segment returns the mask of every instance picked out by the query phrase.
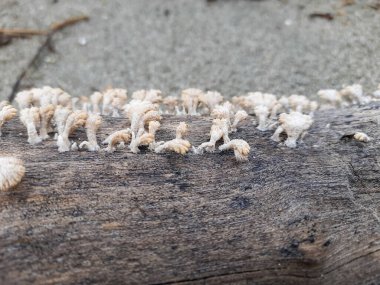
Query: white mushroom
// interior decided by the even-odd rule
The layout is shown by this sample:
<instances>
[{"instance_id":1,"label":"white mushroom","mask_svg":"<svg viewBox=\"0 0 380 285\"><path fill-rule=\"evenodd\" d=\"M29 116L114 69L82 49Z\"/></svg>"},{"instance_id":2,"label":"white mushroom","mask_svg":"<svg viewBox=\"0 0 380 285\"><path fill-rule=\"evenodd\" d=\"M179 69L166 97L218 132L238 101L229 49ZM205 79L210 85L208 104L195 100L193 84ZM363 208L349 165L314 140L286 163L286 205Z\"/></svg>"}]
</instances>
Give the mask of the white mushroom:
<instances>
[{"instance_id":1,"label":"white mushroom","mask_svg":"<svg viewBox=\"0 0 380 285\"><path fill-rule=\"evenodd\" d=\"M354 134L354 139L361 142L368 142L370 141L370 137L366 134L362 132L358 132Z\"/></svg>"},{"instance_id":2,"label":"white mushroom","mask_svg":"<svg viewBox=\"0 0 380 285\"><path fill-rule=\"evenodd\" d=\"M95 114L89 114L85 124L87 139L87 141L83 141L79 146L80 149L85 148L90 151L97 151L101 150L97 142L96 133L99 129L102 123L102 118L100 115L93 113Z\"/></svg>"},{"instance_id":3,"label":"white mushroom","mask_svg":"<svg viewBox=\"0 0 380 285\"><path fill-rule=\"evenodd\" d=\"M209 111L211 113L215 106L219 104L223 101L223 97L219 92L215 91L207 91L207 93L200 93L199 97L198 98L200 103L204 105Z\"/></svg>"},{"instance_id":4,"label":"white mushroom","mask_svg":"<svg viewBox=\"0 0 380 285\"><path fill-rule=\"evenodd\" d=\"M364 95L362 86L359 84L352 84L354 85L345 86L340 92L341 95L348 101L354 104L366 104L370 102L371 98Z\"/></svg>"},{"instance_id":5,"label":"white mushroom","mask_svg":"<svg viewBox=\"0 0 380 285\"><path fill-rule=\"evenodd\" d=\"M116 150L116 146L122 144L129 143L131 140L132 135L130 129L125 129L123 130L117 131L108 136L103 142L103 144L107 144L108 145L105 151L109 152L113 152Z\"/></svg>"},{"instance_id":6,"label":"white mushroom","mask_svg":"<svg viewBox=\"0 0 380 285\"><path fill-rule=\"evenodd\" d=\"M220 146L219 149L221 151L229 150L233 150L237 161L241 162L242 161L247 161L249 156L250 148L249 144L244 140L238 139L234 139Z\"/></svg>"},{"instance_id":7,"label":"white mushroom","mask_svg":"<svg viewBox=\"0 0 380 285\"><path fill-rule=\"evenodd\" d=\"M90 96L90 100L92 105L92 112L96 114L101 114L100 106L100 102L101 104L103 98L103 94L100 92L95 92Z\"/></svg>"},{"instance_id":8,"label":"white mushroom","mask_svg":"<svg viewBox=\"0 0 380 285\"><path fill-rule=\"evenodd\" d=\"M182 90L181 97L183 105L183 109L185 114L193 115L197 115L198 114L197 109L199 102L199 97L203 94L204 94L202 90L193 88Z\"/></svg>"},{"instance_id":9,"label":"white mushroom","mask_svg":"<svg viewBox=\"0 0 380 285\"><path fill-rule=\"evenodd\" d=\"M17 111L12 105L8 105L8 102L4 101L0 102L0 137L1 135L1 130L4 124L9 121L16 116L17 112Z\"/></svg>"},{"instance_id":10,"label":"white mushroom","mask_svg":"<svg viewBox=\"0 0 380 285\"><path fill-rule=\"evenodd\" d=\"M160 103L162 100L162 94L161 90L154 89L146 90L142 89L144 90L140 90L136 91L132 94L132 98L135 99L143 101L149 101L152 103Z\"/></svg>"},{"instance_id":11,"label":"white mushroom","mask_svg":"<svg viewBox=\"0 0 380 285\"><path fill-rule=\"evenodd\" d=\"M48 132L52 129L51 126L51 121L54 115L55 111L55 106L51 104L49 104L47 105L41 106L39 109L41 121L40 124L40 129L39 131L41 139L44 140L48 138L49 138Z\"/></svg>"},{"instance_id":12,"label":"white mushroom","mask_svg":"<svg viewBox=\"0 0 380 285\"><path fill-rule=\"evenodd\" d=\"M13 157L0 157L0 191L6 191L14 187L18 184L19 184L23 177L25 173L25 169L23 161L17 158Z\"/></svg>"},{"instance_id":13,"label":"white mushroom","mask_svg":"<svg viewBox=\"0 0 380 285\"><path fill-rule=\"evenodd\" d=\"M273 140L277 142L281 141L280 136L281 132L286 132L287 136L285 143L285 145L291 148L296 147L296 143L297 139L305 133L309 129L313 122L311 115L305 115L298 112L292 112L289 114L284 113L280 114L279 121L280 125L275 132L271 138Z\"/></svg>"},{"instance_id":14,"label":"white mushroom","mask_svg":"<svg viewBox=\"0 0 380 285\"><path fill-rule=\"evenodd\" d=\"M339 91L338 91L334 89L326 89L324 90L319 90L318 93L317 93L322 102L323 103L333 107L340 107L342 103L342 97Z\"/></svg>"},{"instance_id":15,"label":"white mushroom","mask_svg":"<svg viewBox=\"0 0 380 285\"><path fill-rule=\"evenodd\" d=\"M22 123L26 126L28 135L28 142L31 144L37 144L41 142L42 140L38 134L37 132L37 128L39 128L40 124L40 117L39 108L35 107L30 107L32 108L25 108L20 111L20 119Z\"/></svg>"},{"instance_id":16,"label":"white mushroom","mask_svg":"<svg viewBox=\"0 0 380 285\"><path fill-rule=\"evenodd\" d=\"M239 111L235 113L234 118L234 120L231 126L231 132L235 132L237 131L237 127L241 121L242 121L248 118L248 116L247 112L243 110L239 110Z\"/></svg>"},{"instance_id":17,"label":"white mushroom","mask_svg":"<svg viewBox=\"0 0 380 285\"><path fill-rule=\"evenodd\" d=\"M69 140L69 136L76 130L80 127L85 125L88 116L87 112L83 111L75 111L70 114L67 119L65 125L64 129L62 134L59 134L57 141L58 149L59 152L65 152L70 150L71 145Z\"/></svg>"},{"instance_id":18,"label":"white mushroom","mask_svg":"<svg viewBox=\"0 0 380 285\"><path fill-rule=\"evenodd\" d=\"M177 128L176 131L176 138L172 140L158 143L156 149L155 147L155 152L157 153L161 153L166 151L170 151L175 152L180 154L184 154L188 152L191 146L191 145L189 141L184 139L184 137L187 133L188 131L188 127L186 123L182 122L181 122Z\"/></svg>"},{"instance_id":19,"label":"white mushroom","mask_svg":"<svg viewBox=\"0 0 380 285\"><path fill-rule=\"evenodd\" d=\"M223 138L224 143L226 143L230 141L228 134L229 134L229 121L226 119L214 119L211 127L210 134L210 140L207 142L203 143L199 146L197 148L193 148L193 151L197 154L202 154L204 149L208 152L214 152L215 150L215 146L217 142L218 141Z\"/></svg>"}]
</instances>

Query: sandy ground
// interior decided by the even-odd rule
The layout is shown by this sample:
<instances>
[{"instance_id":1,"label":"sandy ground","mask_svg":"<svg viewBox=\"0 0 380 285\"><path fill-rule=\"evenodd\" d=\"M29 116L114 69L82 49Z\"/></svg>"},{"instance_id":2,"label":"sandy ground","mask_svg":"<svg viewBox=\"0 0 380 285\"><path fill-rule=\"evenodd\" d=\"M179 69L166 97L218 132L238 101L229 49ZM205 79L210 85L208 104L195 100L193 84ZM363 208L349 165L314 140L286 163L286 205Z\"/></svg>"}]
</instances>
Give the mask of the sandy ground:
<instances>
[{"instance_id":1,"label":"sandy ground","mask_svg":"<svg viewBox=\"0 0 380 285\"><path fill-rule=\"evenodd\" d=\"M90 20L65 29L53 37L55 52L45 51L21 83L22 88L47 85L59 86L74 95L88 95L95 90L110 86L125 87L130 91L142 88L160 88L167 94L178 94L179 90L188 87L219 90L226 96L238 95L244 92L259 90L275 93L279 95L297 93L313 96L320 88L338 88L343 84L360 82L371 93L380 82L380 11L369 7L373 0L357 0L355 5L341 7L341 1L269 0L264 1L224 0L209 2L202 0L110 0L78 0L0 0L0 27L44 29L53 23L77 15L88 15ZM0 46L0 99L8 97L17 78L35 55L44 38L34 37L27 39L15 39L9 45ZM335 19L330 21L322 18L310 19L309 15L316 12L331 13Z\"/></svg>"}]
</instances>

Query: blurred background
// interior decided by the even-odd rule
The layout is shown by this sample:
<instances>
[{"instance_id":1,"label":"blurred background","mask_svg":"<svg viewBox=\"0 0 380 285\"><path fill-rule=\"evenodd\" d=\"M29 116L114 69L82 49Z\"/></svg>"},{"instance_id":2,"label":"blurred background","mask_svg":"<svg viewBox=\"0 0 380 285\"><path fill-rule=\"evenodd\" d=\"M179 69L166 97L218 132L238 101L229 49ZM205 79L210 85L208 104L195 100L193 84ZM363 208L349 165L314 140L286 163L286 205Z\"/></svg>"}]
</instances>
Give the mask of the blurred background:
<instances>
[{"instance_id":1,"label":"blurred background","mask_svg":"<svg viewBox=\"0 0 380 285\"><path fill-rule=\"evenodd\" d=\"M63 88L74 96L87 95L110 86L127 88L130 92L143 88L158 88L168 95L178 94L180 90L189 87L218 90L228 97L251 91L265 91L280 95L301 94L312 96L320 89L339 88L344 84L361 83L367 92L373 92L380 82L380 1L374 0L308 0L265 0L259 1L237 0L115 0L111 1L103 0L0 0L0 28L46 30L53 24L78 15L87 15L89 19L56 32L46 45L46 36L10 37L3 34L0 38L0 99L5 99L18 90L46 85Z\"/></svg>"}]
</instances>

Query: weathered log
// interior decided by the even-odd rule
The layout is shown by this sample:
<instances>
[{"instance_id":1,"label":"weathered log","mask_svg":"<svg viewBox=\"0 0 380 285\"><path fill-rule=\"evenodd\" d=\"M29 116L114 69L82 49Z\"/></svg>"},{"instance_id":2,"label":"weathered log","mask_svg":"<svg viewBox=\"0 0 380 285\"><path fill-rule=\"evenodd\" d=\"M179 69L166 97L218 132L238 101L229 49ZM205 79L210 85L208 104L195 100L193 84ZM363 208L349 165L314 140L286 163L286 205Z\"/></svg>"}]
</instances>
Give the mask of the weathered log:
<instances>
[{"instance_id":1,"label":"weathered log","mask_svg":"<svg viewBox=\"0 0 380 285\"><path fill-rule=\"evenodd\" d=\"M361 108L318 112L310 132L296 149L289 149L270 140L271 132L259 132L249 120L231 137L246 139L251 146L250 162L236 163L232 152L199 155L155 154L145 150L138 154L132 154L124 149L111 154L103 152L93 153L86 151L59 153L53 139L32 147L27 142L26 131L18 120L14 120L4 127L0 147L0 155L13 155L25 161L26 175L17 188L0 194L0 284L169 284L173 283L210 284L230 283L243 284L380 284L380 192L379 137L380 104ZM189 139L195 146L207 140L211 122L210 118L164 116L161 129L157 135L159 140L173 139L177 123L184 120L190 124ZM125 119L107 118L98 137L100 141L110 133L129 125ZM356 131L363 131L375 139L368 143L356 142L349 135ZM78 131L76 139L85 140L85 131Z\"/></svg>"}]
</instances>

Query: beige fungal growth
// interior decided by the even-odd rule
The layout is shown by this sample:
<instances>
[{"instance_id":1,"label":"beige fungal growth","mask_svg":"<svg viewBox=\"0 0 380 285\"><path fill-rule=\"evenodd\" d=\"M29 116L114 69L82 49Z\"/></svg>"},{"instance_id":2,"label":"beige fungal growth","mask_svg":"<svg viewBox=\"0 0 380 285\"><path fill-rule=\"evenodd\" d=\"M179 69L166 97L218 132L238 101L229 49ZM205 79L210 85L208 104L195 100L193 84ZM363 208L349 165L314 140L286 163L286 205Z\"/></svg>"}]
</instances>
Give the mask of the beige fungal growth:
<instances>
[{"instance_id":1,"label":"beige fungal growth","mask_svg":"<svg viewBox=\"0 0 380 285\"><path fill-rule=\"evenodd\" d=\"M370 102L370 98L364 95L362 86L359 84L355 84L353 85L345 86L340 92L340 93L344 99L345 99L353 104L366 104Z\"/></svg>"},{"instance_id":2,"label":"beige fungal growth","mask_svg":"<svg viewBox=\"0 0 380 285\"><path fill-rule=\"evenodd\" d=\"M198 154L202 154L204 150L208 152L214 152L216 143L221 139L223 139L224 143L226 143L230 141L228 134L229 134L229 121L226 119L214 119L211 127L210 134L210 140L207 142L203 143L199 146L197 148L193 148L194 153Z\"/></svg>"},{"instance_id":3,"label":"beige fungal growth","mask_svg":"<svg viewBox=\"0 0 380 285\"><path fill-rule=\"evenodd\" d=\"M59 88L54 88L47 86L42 87L44 88L33 88L29 90L25 90L20 92L16 94L16 98L15 99L18 104L20 109L28 108L34 106L34 107L45 106L51 104L55 106L61 105L59 106L71 107L72 104L71 99L72 101L71 95Z\"/></svg>"},{"instance_id":4,"label":"beige fungal growth","mask_svg":"<svg viewBox=\"0 0 380 285\"><path fill-rule=\"evenodd\" d=\"M223 101L223 97L219 92L215 91L209 91L206 93L201 92L198 98L200 103L207 107L210 113L211 113L212 110Z\"/></svg>"},{"instance_id":5,"label":"beige fungal growth","mask_svg":"<svg viewBox=\"0 0 380 285\"><path fill-rule=\"evenodd\" d=\"M92 107L92 112L96 114L101 114L100 105L102 101L103 97L103 94L100 92L94 92L90 97L90 99Z\"/></svg>"},{"instance_id":6,"label":"beige fungal growth","mask_svg":"<svg viewBox=\"0 0 380 285\"><path fill-rule=\"evenodd\" d=\"M15 100L18 104L19 105L19 109L21 110L25 108L28 108L32 106L33 98L33 94L28 90L23 90L25 91L18 92L16 95Z\"/></svg>"},{"instance_id":7,"label":"beige fungal growth","mask_svg":"<svg viewBox=\"0 0 380 285\"><path fill-rule=\"evenodd\" d=\"M147 146L155 142L155 138L154 134L147 132L146 132L142 129L140 129L136 136L133 132L132 135L132 139L130 144L129 147L132 153L138 153L140 152L139 147L142 146Z\"/></svg>"},{"instance_id":8,"label":"beige fungal growth","mask_svg":"<svg viewBox=\"0 0 380 285\"><path fill-rule=\"evenodd\" d=\"M67 118L71 114L71 110L69 108L60 106L57 106L57 108L55 110L53 118L56 126L58 135L62 135L63 134Z\"/></svg>"},{"instance_id":9,"label":"beige fungal growth","mask_svg":"<svg viewBox=\"0 0 380 285\"><path fill-rule=\"evenodd\" d=\"M296 147L296 142L299 137L303 136L305 132L309 129L313 122L311 115L305 115L298 112L291 112L290 114L282 113L279 118L280 125L275 132L271 138L273 140L277 142L281 141L280 134L284 132L287 134L287 138L285 142L285 146L292 148Z\"/></svg>"},{"instance_id":10,"label":"beige fungal growth","mask_svg":"<svg viewBox=\"0 0 380 285\"><path fill-rule=\"evenodd\" d=\"M189 150L191 146L190 142L189 141L184 139L184 137L188 132L188 127L186 123L182 122L181 122L177 128L176 131L176 138L172 140L165 142L161 142L157 143L155 150L156 153L160 153L169 151L174 152L181 154L186 154Z\"/></svg>"},{"instance_id":11,"label":"beige fungal growth","mask_svg":"<svg viewBox=\"0 0 380 285\"><path fill-rule=\"evenodd\" d=\"M118 145L122 144L123 145L130 142L132 137L132 134L130 129L125 129L123 130L117 131L108 136L103 142L103 144L107 144L108 145L106 149L105 147L105 151L110 152L112 152L111 153L115 151Z\"/></svg>"},{"instance_id":12,"label":"beige fungal growth","mask_svg":"<svg viewBox=\"0 0 380 285\"><path fill-rule=\"evenodd\" d=\"M361 142L368 142L370 141L370 137L366 134L362 132L358 132L354 134L354 139Z\"/></svg>"},{"instance_id":13,"label":"beige fungal growth","mask_svg":"<svg viewBox=\"0 0 380 285\"><path fill-rule=\"evenodd\" d=\"M204 94L202 90L194 88L190 88L182 91L181 96L183 106L183 110L184 114L193 115L198 115L197 109L199 102L199 98Z\"/></svg>"},{"instance_id":14,"label":"beige fungal growth","mask_svg":"<svg viewBox=\"0 0 380 285\"><path fill-rule=\"evenodd\" d=\"M17 110L12 106L10 104L9 106L7 101L4 101L0 102L0 136L2 135L1 130L4 124L9 121L16 116L17 112Z\"/></svg>"},{"instance_id":15,"label":"beige fungal growth","mask_svg":"<svg viewBox=\"0 0 380 285\"><path fill-rule=\"evenodd\" d=\"M161 126L160 122L156 121L152 121L149 123L148 130L149 134L153 135L153 140L149 145L149 149L153 151L156 147L157 146L156 141L156 133L160 127Z\"/></svg>"},{"instance_id":16,"label":"beige fungal growth","mask_svg":"<svg viewBox=\"0 0 380 285\"><path fill-rule=\"evenodd\" d=\"M326 89L324 90L319 90L317 94L321 100L322 103L328 106L335 107L333 108L340 107L342 104L342 95L337 90L333 89Z\"/></svg>"},{"instance_id":17,"label":"beige fungal growth","mask_svg":"<svg viewBox=\"0 0 380 285\"><path fill-rule=\"evenodd\" d=\"M152 118L152 113L146 116L145 115L151 111L156 111L158 110L157 106L149 101L133 100L130 103L124 106L124 110L126 115L130 121L131 123L131 131L136 135L139 129L143 128L146 124L145 119Z\"/></svg>"},{"instance_id":18,"label":"beige fungal growth","mask_svg":"<svg viewBox=\"0 0 380 285\"><path fill-rule=\"evenodd\" d=\"M257 129L264 131L268 130L269 122L269 115L271 114L273 109L279 108L277 100L275 95L267 93L255 92L249 92L246 96L240 97L239 102L240 106L244 109L250 113L254 113L258 121L258 125Z\"/></svg>"},{"instance_id":19,"label":"beige fungal growth","mask_svg":"<svg viewBox=\"0 0 380 285\"><path fill-rule=\"evenodd\" d=\"M79 99L79 103L80 101L81 108L80 110L85 112L89 112L91 110L91 106L90 99L86 96L80 96Z\"/></svg>"},{"instance_id":20,"label":"beige fungal growth","mask_svg":"<svg viewBox=\"0 0 380 285\"><path fill-rule=\"evenodd\" d=\"M143 101L134 99L128 104L124 108L125 112L127 116L131 122L132 139L129 147L132 152L137 153L139 152L138 146L146 145L154 142L154 134L153 136L145 131L145 127L148 127L149 123L153 121L157 121L161 120L158 110L158 106L149 101Z\"/></svg>"},{"instance_id":21,"label":"beige fungal growth","mask_svg":"<svg viewBox=\"0 0 380 285\"><path fill-rule=\"evenodd\" d=\"M310 101L306 96L293 94L294 95L289 96L288 101L289 99L289 105L291 109L291 110L302 113L303 112L308 109L310 102Z\"/></svg>"},{"instance_id":22,"label":"beige fungal growth","mask_svg":"<svg viewBox=\"0 0 380 285\"><path fill-rule=\"evenodd\" d=\"M102 113L104 115L112 115L112 117L120 117L119 111L120 111L126 102L127 100L127 91L126 89L114 88L115 89L110 89L106 90L103 94L103 98Z\"/></svg>"},{"instance_id":23,"label":"beige fungal growth","mask_svg":"<svg viewBox=\"0 0 380 285\"><path fill-rule=\"evenodd\" d=\"M162 118L158 111L152 110L144 114L144 116L142 118L141 125L140 123L139 129L143 128L148 126L150 122L155 121L161 121Z\"/></svg>"},{"instance_id":24,"label":"beige fungal growth","mask_svg":"<svg viewBox=\"0 0 380 285\"><path fill-rule=\"evenodd\" d=\"M140 90L136 91L132 94L132 98L135 99L143 101L148 101L155 104L158 103L160 103L162 100L162 94L161 90L153 89L149 89L151 90Z\"/></svg>"},{"instance_id":25,"label":"beige fungal growth","mask_svg":"<svg viewBox=\"0 0 380 285\"><path fill-rule=\"evenodd\" d=\"M79 146L80 149L85 148L89 151L97 151L101 150L97 142L96 133L99 129L102 123L102 118L100 115L93 113L95 114L89 114L85 124L87 139L87 141L83 141Z\"/></svg>"},{"instance_id":26,"label":"beige fungal growth","mask_svg":"<svg viewBox=\"0 0 380 285\"><path fill-rule=\"evenodd\" d=\"M149 133L154 135L155 137L156 133L160 127L161 126L160 122L156 121L152 121L150 122L149 123Z\"/></svg>"},{"instance_id":27,"label":"beige fungal growth","mask_svg":"<svg viewBox=\"0 0 380 285\"><path fill-rule=\"evenodd\" d=\"M254 110L255 116L257 117L258 121L258 125L257 129L258 129L261 131L266 131L268 128L268 119L270 112L268 107L261 105L257 106L256 106Z\"/></svg>"},{"instance_id":28,"label":"beige fungal growth","mask_svg":"<svg viewBox=\"0 0 380 285\"><path fill-rule=\"evenodd\" d=\"M163 104L165 107L165 113L174 114L175 112L179 113L178 104L178 98L174 96L168 96L163 98Z\"/></svg>"},{"instance_id":29,"label":"beige fungal growth","mask_svg":"<svg viewBox=\"0 0 380 285\"><path fill-rule=\"evenodd\" d=\"M83 111L75 111L70 114L67 119L65 125L64 129L62 133L58 135L57 144L59 153L60 152L65 152L70 150L71 145L69 140L69 136L76 130L80 127L84 126L86 122L88 116L87 112Z\"/></svg>"},{"instance_id":30,"label":"beige fungal growth","mask_svg":"<svg viewBox=\"0 0 380 285\"><path fill-rule=\"evenodd\" d=\"M233 109L233 105L229 102L225 102L224 104L215 106L211 113L211 117L215 119L226 119L230 124L230 121L234 114Z\"/></svg>"},{"instance_id":31,"label":"beige fungal growth","mask_svg":"<svg viewBox=\"0 0 380 285\"><path fill-rule=\"evenodd\" d=\"M233 150L237 161L241 162L246 160L247 162L250 151L250 147L248 143L244 140L240 139L234 139L220 146L219 149L220 151Z\"/></svg>"},{"instance_id":32,"label":"beige fungal growth","mask_svg":"<svg viewBox=\"0 0 380 285\"><path fill-rule=\"evenodd\" d=\"M40 136L38 135L37 130L40 126L40 117L39 108L35 107L30 107L32 108L25 108L20 111L20 119L22 123L26 126L28 135L28 142L31 144L37 144L41 142L42 140Z\"/></svg>"},{"instance_id":33,"label":"beige fungal growth","mask_svg":"<svg viewBox=\"0 0 380 285\"><path fill-rule=\"evenodd\" d=\"M248 118L248 115L246 111L242 110L236 112L234 116L234 120L231 126L231 132L236 132L237 130L237 128L240 122Z\"/></svg>"},{"instance_id":34,"label":"beige fungal growth","mask_svg":"<svg viewBox=\"0 0 380 285\"><path fill-rule=\"evenodd\" d=\"M49 86L45 86L41 89L32 89L37 91L37 93L41 94L37 97L39 97L39 106L43 106L51 104L55 106L59 106L58 105L71 108L72 104L72 99L71 95L59 88L53 88Z\"/></svg>"},{"instance_id":35,"label":"beige fungal growth","mask_svg":"<svg viewBox=\"0 0 380 285\"><path fill-rule=\"evenodd\" d=\"M13 157L0 157L0 191L6 191L14 187L20 183L25 173L25 169L23 161L17 158Z\"/></svg>"},{"instance_id":36,"label":"beige fungal growth","mask_svg":"<svg viewBox=\"0 0 380 285\"><path fill-rule=\"evenodd\" d=\"M51 104L45 106L43 106L39 108L40 118L41 122L40 123L40 131L39 129L41 139L44 140L48 138L49 138L48 131L49 130L51 129L51 121L54 115L55 111L55 106Z\"/></svg>"},{"instance_id":37,"label":"beige fungal growth","mask_svg":"<svg viewBox=\"0 0 380 285\"><path fill-rule=\"evenodd\" d=\"M183 139L188 133L188 125L184 122L180 122L176 130L176 139Z\"/></svg>"}]
</instances>

